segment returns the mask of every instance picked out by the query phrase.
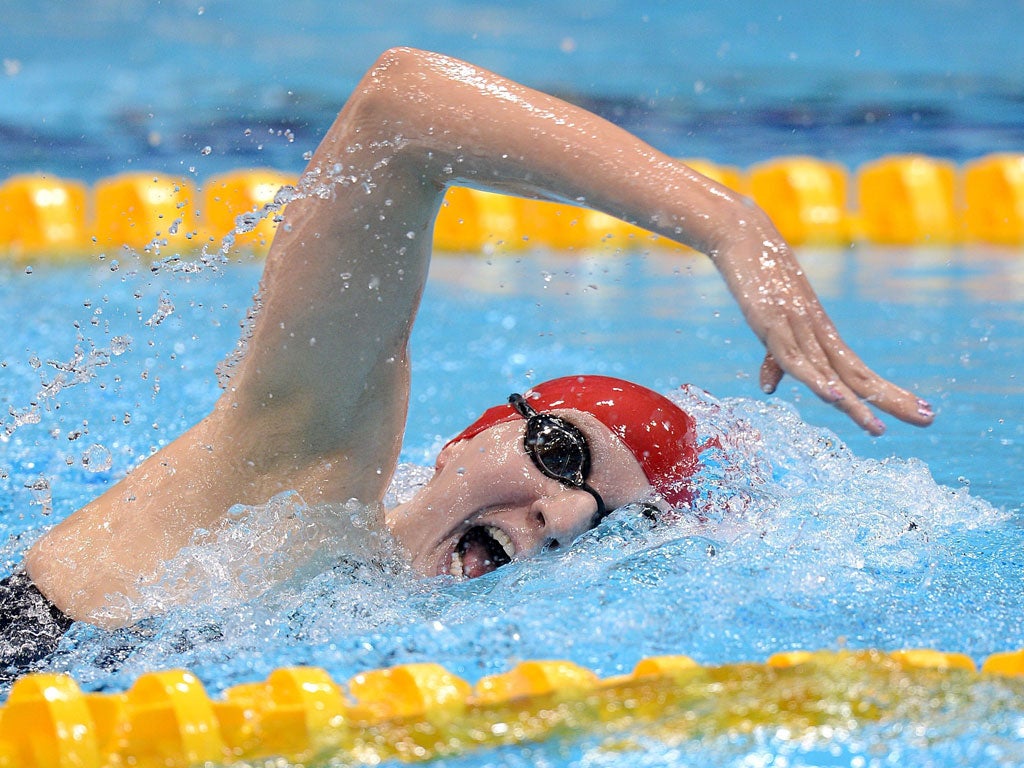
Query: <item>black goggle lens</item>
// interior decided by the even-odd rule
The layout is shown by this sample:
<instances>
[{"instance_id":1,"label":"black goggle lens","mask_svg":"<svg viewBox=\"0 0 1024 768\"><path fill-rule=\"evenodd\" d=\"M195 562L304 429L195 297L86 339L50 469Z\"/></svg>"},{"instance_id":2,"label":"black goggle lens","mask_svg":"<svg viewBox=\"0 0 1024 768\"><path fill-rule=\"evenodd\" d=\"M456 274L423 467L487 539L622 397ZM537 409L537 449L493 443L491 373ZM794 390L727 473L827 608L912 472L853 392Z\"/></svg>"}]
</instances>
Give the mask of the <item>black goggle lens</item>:
<instances>
[{"instance_id":1,"label":"black goggle lens","mask_svg":"<svg viewBox=\"0 0 1024 768\"><path fill-rule=\"evenodd\" d=\"M528 404L521 394L511 394L508 401L527 422L524 445L534 464L543 474L568 486L586 491L596 500L597 508L592 525L599 523L609 513L601 496L586 483L591 464L589 447L583 432L570 422L558 416L548 413L539 413Z\"/></svg>"},{"instance_id":2,"label":"black goggle lens","mask_svg":"<svg viewBox=\"0 0 1024 768\"><path fill-rule=\"evenodd\" d=\"M584 436L576 427L563 419L547 414L539 414L529 418L525 439L527 449L540 469L549 476L578 487L582 485L589 474L590 466L589 450Z\"/></svg>"}]
</instances>

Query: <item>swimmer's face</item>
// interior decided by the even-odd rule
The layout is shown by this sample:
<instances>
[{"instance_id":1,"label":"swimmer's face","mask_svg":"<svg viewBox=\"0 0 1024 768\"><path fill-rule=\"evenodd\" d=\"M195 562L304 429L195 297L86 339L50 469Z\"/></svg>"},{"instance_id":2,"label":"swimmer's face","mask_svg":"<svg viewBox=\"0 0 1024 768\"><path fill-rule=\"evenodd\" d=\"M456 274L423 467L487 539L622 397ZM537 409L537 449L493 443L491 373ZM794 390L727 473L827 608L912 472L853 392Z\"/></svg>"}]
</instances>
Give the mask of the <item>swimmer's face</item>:
<instances>
[{"instance_id":1,"label":"swimmer's face","mask_svg":"<svg viewBox=\"0 0 1024 768\"><path fill-rule=\"evenodd\" d=\"M523 447L526 422L517 420L490 427L470 439L447 446L439 458L435 477L410 501L388 512L386 521L393 534L410 553L413 569L424 577L450 573L458 578L473 578L489 572L511 560L523 559L544 550L565 546L594 525L598 502L588 492L542 474ZM554 411L584 432L592 459L588 483L604 500L609 510L635 501L650 492L650 486L637 460L609 429L590 414L570 409Z\"/></svg>"}]
</instances>

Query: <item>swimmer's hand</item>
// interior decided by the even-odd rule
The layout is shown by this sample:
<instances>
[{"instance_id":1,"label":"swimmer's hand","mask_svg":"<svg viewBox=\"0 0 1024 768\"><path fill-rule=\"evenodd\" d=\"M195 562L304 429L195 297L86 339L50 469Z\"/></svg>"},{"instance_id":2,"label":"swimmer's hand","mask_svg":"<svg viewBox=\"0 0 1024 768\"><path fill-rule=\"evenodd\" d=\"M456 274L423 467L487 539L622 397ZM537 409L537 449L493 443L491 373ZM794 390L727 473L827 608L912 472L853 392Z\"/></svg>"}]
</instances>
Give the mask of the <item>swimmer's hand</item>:
<instances>
[{"instance_id":1,"label":"swimmer's hand","mask_svg":"<svg viewBox=\"0 0 1024 768\"><path fill-rule=\"evenodd\" d=\"M748 322L768 350L760 369L760 386L765 393L773 394L786 372L801 381L823 400L834 405L872 435L882 435L887 427L871 411L872 406L913 425L926 426L933 422L934 412L929 404L912 393L884 379L869 368L842 339L787 246L780 241L780 247L762 252L753 274L747 273L743 293L737 295Z\"/></svg>"}]
</instances>

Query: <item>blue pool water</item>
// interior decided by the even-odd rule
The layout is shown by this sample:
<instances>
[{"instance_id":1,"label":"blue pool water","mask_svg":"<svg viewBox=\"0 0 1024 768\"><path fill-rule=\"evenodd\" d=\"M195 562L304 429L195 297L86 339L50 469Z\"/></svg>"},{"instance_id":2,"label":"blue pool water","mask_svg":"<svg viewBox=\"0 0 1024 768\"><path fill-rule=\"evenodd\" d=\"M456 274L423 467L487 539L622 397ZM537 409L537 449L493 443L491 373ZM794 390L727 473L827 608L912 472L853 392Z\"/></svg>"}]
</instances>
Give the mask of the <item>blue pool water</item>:
<instances>
[{"instance_id":1,"label":"blue pool water","mask_svg":"<svg viewBox=\"0 0 1024 768\"><path fill-rule=\"evenodd\" d=\"M1022 532L1024 260L1019 252L983 248L911 249L860 247L799 253L829 310L854 346L879 372L919 391L936 405L939 417L928 431L890 423L889 435L874 441L788 382L773 399L757 394L758 348L712 270L701 260L654 254L606 258L536 252L509 259L437 258L415 336L413 396L397 492L415 485L438 446L484 407L533 381L583 370L623 375L675 395L701 413L704 432L730 435L719 461L705 471L707 518L648 530L621 515L564 553L511 567L464 586L411 580L373 532L373 510L305 510L286 499L238 514L243 537L201 542L177 559L175 574L191 582L201 609L177 610L119 634L76 626L52 664L95 690L125 689L144 670L186 666L214 692L291 662L325 666L338 681L364 669L417 660L437 661L471 681L527 658L568 658L605 675L627 671L644 655L685 652L705 664L762 659L779 649L924 646L965 652L976 658L1023 646ZM707 2L388 3L250 2L244 4L91 0L6 5L0 43L0 178L39 170L87 180L141 167L195 178L251 164L297 171L364 68L389 45L410 44L458 55L591 106L672 154L746 165L775 155L805 152L855 165L888 152L918 151L958 161L1024 146L1021 4L960 2L723 4ZM33 539L204 414L218 393L214 365L233 347L260 268L254 261L158 272L120 252L86 267L4 267L0 281L0 572L10 572ZM607 765L753 765L1020 764L1021 699L992 684L971 708L931 720L902 722L799 741L771 731L744 738L655 743L623 755L587 737L475 757L452 764ZM291 556L310 558L298 577L263 595L254 588ZM208 578L218 562L249 565L238 580ZM290 549L274 554L281 526L290 526ZM349 554L362 545L377 549L369 562ZM689 381L712 394L677 389Z\"/></svg>"},{"instance_id":2,"label":"blue pool water","mask_svg":"<svg viewBox=\"0 0 1024 768\"><path fill-rule=\"evenodd\" d=\"M1019 94L1024 91L1024 64L1019 43L1024 7L1014 0L994 0L979 7L968 0L905 0L896 4L870 0L789 0L767 3L672 2L668 0L528 0L509 4L492 0L350 1L342 7L319 0L220 2L125 0L44 1L35 3L4 3L0 51L0 170L9 173L43 170L89 179L137 167L200 177L251 163L298 172L304 152L317 141L360 76L381 51L393 45L413 45L462 57L526 83L588 104L671 154L745 165L776 155L806 153L855 165L886 153L916 151L960 161L1001 149L1018 150L1024 143Z\"/></svg>"},{"instance_id":3,"label":"blue pool water","mask_svg":"<svg viewBox=\"0 0 1024 768\"><path fill-rule=\"evenodd\" d=\"M321 665L341 681L362 670L413 661L438 661L470 681L528 658L568 658L605 676L628 671L643 656L682 652L708 664L759 659L786 649L929 647L966 652L979 661L991 653L1024 646L1020 472L1023 465L1019 360L1024 338L1024 262L1011 253L979 250L908 251L864 248L801 254L831 311L865 357L883 373L925 392L940 410L935 427L922 431L893 423L880 441L862 437L832 411L790 386L767 400L756 393L757 348L715 275L700 258L660 254L592 257L537 253L508 258L438 257L414 339L413 403L398 486L415 486L439 443L482 407L537 379L583 370L624 374L672 393L699 415L704 435L721 434L725 452L704 471L704 520L688 519L649 530L630 515L619 516L562 554L514 565L471 583L418 582L408 576L373 530L373 510L304 509L291 498L239 513L238 535L200 543L177 558L172 577L190 585L200 609L175 610L123 633L75 627L52 664L92 689L121 689L146 670L184 666L195 671L211 691L264 676L275 667L296 663ZM0 446L5 499L2 555L9 570L33 536L98 492L137 460L203 414L218 393L213 367L231 347L260 268L250 260L192 271L149 268L129 257L100 267L8 269L3 278L3 395L9 436ZM717 757L804 753L783 739L763 744L685 744L685 751ZM922 753L940 757L988 739L967 719ZM264 594L252 588L301 555L312 558L294 579ZM601 744L583 741L558 765L612 760ZM1022 713L996 695L985 716L1010 729ZM871 728L826 747L846 756L860 754ZM291 539L284 553L267 546L287 523ZM223 580L218 567L242 563L242 576ZM676 389L688 380L715 394ZM367 559L350 554L366 547L375 554Z\"/></svg>"}]
</instances>

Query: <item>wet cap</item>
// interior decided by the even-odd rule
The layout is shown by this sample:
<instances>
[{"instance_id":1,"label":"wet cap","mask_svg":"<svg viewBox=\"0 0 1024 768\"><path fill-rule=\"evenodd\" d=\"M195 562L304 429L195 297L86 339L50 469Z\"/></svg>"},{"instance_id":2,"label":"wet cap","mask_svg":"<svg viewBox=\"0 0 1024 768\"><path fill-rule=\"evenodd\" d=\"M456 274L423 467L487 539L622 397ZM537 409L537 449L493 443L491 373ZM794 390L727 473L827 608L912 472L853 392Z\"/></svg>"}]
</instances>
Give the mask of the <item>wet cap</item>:
<instances>
[{"instance_id":1,"label":"wet cap","mask_svg":"<svg viewBox=\"0 0 1024 768\"><path fill-rule=\"evenodd\" d=\"M645 387L620 379L604 376L585 375L559 378L539 384L523 394L534 410L575 409L589 413L613 432L639 462L649 483L663 498L675 507L683 506L692 499L692 490L688 482L698 463L695 423L692 417L669 399ZM510 405L504 404L490 408L445 446L467 440L493 426L522 418Z\"/></svg>"}]
</instances>

